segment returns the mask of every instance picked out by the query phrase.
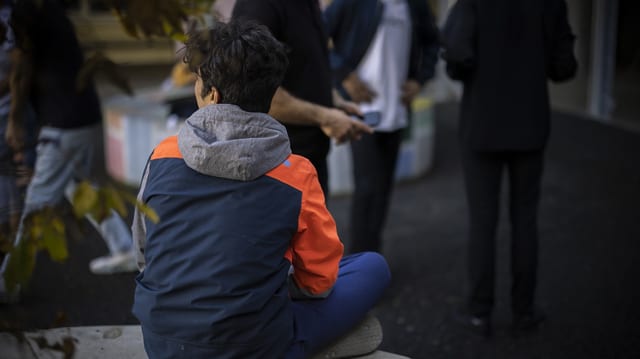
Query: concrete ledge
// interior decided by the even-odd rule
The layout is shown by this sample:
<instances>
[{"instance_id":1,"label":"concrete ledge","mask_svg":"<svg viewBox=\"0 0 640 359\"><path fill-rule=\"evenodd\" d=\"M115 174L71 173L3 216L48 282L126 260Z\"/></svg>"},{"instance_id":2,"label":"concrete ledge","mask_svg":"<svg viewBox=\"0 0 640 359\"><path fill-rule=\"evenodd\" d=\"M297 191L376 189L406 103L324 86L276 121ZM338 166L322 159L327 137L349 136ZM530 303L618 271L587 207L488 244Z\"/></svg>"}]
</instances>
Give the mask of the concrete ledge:
<instances>
[{"instance_id":1,"label":"concrete ledge","mask_svg":"<svg viewBox=\"0 0 640 359\"><path fill-rule=\"evenodd\" d=\"M4 359L33 359L37 358L34 353L29 344L22 336L21 334L13 334L4 332L0 332L0 357Z\"/></svg>"},{"instance_id":2,"label":"concrete ledge","mask_svg":"<svg viewBox=\"0 0 640 359\"><path fill-rule=\"evenodd\" d=\"M65 351L73 350L73 358L92 359L118 359L122 358L135 359L147 359L143 345L141 329L139 325L129 325L127 326L97 326L57 328L16 334L8 333L0 333L0 357L4 359L41 359L64 358ZM403 356L380 351L376 351L372 354L360 357L360 359L410 359Z\"/></svg>"}]
</instances>

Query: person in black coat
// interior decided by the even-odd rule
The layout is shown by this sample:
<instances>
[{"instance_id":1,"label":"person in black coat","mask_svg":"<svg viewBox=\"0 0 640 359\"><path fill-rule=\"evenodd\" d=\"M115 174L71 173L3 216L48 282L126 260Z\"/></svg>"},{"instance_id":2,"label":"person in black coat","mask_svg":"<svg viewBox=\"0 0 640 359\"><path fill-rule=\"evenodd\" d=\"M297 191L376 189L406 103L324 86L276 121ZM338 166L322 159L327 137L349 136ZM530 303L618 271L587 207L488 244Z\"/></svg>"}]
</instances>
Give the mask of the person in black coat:
<instances>
[{"instance_id":1,"label":"person in black coat","mask_svg":"<svg viewBox=\"0 0 640 359\"><path fill-rule=\"evenodd\" d=\"M460 108L459 132L464 176L469 213L468 269L470 289L468 305L457 318L469 327L485 335L491 334L491 314L494 302L495 262L495 242L502 178L505 171L509 182L509 210L512 234L511 255L513 329L523 331L538 328L545 316L534 306L536 282L538 243L537 215L545 147L550 133L550 109L547 80L564 81L571 79L576 74L577 64L573 51L574 36L569 24L565 0L459 0L450 11L443 29L443 58L447 64L447 73L452 79L462 81L464 90Z\"/></svg>"}]
</instances>

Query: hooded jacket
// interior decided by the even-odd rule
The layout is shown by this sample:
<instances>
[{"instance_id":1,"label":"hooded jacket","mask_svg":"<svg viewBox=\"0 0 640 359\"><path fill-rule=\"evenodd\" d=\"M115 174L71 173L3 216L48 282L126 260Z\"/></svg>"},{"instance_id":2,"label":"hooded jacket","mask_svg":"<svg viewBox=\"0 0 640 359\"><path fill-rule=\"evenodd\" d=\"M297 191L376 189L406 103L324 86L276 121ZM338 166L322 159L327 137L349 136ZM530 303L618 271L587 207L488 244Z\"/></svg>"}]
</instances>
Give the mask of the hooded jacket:
<instances>
[{"instance_id":1,"label":"hooded jacket","mask_svg":"<svg viewBox=\"0 0 640 359\"><path fill-rule=\"evenodd\" d=\"M219 358L283 357L293 338L293 319L289 307L288 272L293 268L292 281L295 293L319 298L328 295L336 279L343 246L338 237L335 223L327 209L314 167L305 158L291 154L286 128L267 114L246 112L234 105L216 104L197 110L185 123L178 134L161 142L152 153L144 172L138 199L158 213L159 221L155 224L136 209L133 226L134 244L139 247L141 272L138 276L133 312L140 321L145 335L204 348L207 356Z\"/></svg>"}]
</instances>

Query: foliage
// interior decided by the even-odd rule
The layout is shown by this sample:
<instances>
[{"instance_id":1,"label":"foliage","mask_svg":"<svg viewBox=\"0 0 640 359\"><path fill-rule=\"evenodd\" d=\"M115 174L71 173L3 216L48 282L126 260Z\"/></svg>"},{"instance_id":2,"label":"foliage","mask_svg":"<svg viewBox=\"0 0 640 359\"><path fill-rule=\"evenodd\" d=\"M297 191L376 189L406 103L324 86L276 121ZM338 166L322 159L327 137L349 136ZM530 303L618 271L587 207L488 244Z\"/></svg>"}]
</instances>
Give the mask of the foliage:
<instances>
[{"instance_id":1,"label":"foliage","mask_svg":"<svg viewBox=\"0 0 640 359\"><path fill-rule=\"evenodd\" d=\"M196 18L209 11L215 0L103 0L112 10L126 32L132 37L141 39L154 37L171 38L177 41L185 41L184 24L190 18ZM18 286L26 286L34 270L38 251L45 251L53 260L61 262L66 260L69 254L67 247L67 224L63 215L57 208L47 207L30 214L24 219L22 240L10 249L10 255L4 275L6 288L11 292ZM100 222L110 215L112 209L122 216L127 216L127 204L132 205L154 222L159 220L157 214L150 208L136 199L132 194L109 185L96 188L87 182L82 182L76 187L71 203L77 221L88 216ZM120 74L116 64L99 52L88 58L78 77L77 87L85 87L96 72L104 72L111 82L128 94L132 94L132 90L126 78ZM7 250L8 244L13 241L6 238L0 238L0 250ZM0 38L5 36L0 32Z\"/></svg>"},{"instance_id":2,"label":"foliage","mask_svg":"<svg viewBox=\"0 0 640 359\"><path fill-rule=\"evenodd\" d=\"M47 207L29 214L25 219L23 235L20 242L11 249L9 259L5 273L5 283L9 292L13 291L16 286L26 287L35 267L37 253L44 250L53 261L64 262L68 257L67 239L65 215L59 208ZM83 181L77 187L72 197L71 204L76 220L82 220L86 217L90 217L97 222L101 222L111 214L112 209L125 218L128 213L128 204L134 206L151 220L157 223L159 219L155 211L135 198L132 194L124 190L118 189L111 185L96 187L92 186L88 181Z\"/></svg>"},{"instance_id":3,"label":"foliage","mask_svg":"<svg viewBox=\"0 0 640 359\"><path fill-rule=\"evenodd\" d=\"M126 32L131 36L136 38L145 37L147 38L155 36L162 37L170 37L179 41L185 41L183 26L189 16L197 16L209 10L215 0L104 0L115 13Z\"/></svg>"},{"instance_id":4,"label":"foliage","mask_svg":"<svg viewBox=\"0 0 640 359\"><path fill-rule=\"evenodd\" d=\"M23 235L20 241L12 248L4 275L5 277L5 283L9 292L13 292L16 285L25 286L32 275L35 265L37 252L41 250L46 250L51 258L58 261L62 261L66 259L68 254L65 236L65 226L55 209L48 207L29 215L25 218Z\"/></svg>"},{"instance_id":5,"label":"foliage","mask_svg":"<svg viewBox=\"0 0 640 359\"><path fill-rule=\"evenodd\" d=\"M79 90L85 88L97 73L103 73L112 84L122 91L129 95L133 95L133 91L127 78L121 72L118 65L108 58L101 52L96 52L86 60L78 75L76 86Z\"/></svg>"},{"instance_id":6,"label":"foliage","mask_svg":"<svg viewBox=\"0 0 640 359\"><path fill-rule=\"evenodd\" d=\"M215 0L102 0L106 5L113 10L114 16L116 16L122 27L129 36L139 39L160 38L170 38L176 41L184 42L186 38L185 29L189 19L204 22L202 15L209 12ZM127 78L123 76L118 65L99 51L90 55L84 65L78 77L77 88L84 88L97 73L101 73L117 88L129 95L133 95L133 91Z\"/></svg>"}]
</instances>

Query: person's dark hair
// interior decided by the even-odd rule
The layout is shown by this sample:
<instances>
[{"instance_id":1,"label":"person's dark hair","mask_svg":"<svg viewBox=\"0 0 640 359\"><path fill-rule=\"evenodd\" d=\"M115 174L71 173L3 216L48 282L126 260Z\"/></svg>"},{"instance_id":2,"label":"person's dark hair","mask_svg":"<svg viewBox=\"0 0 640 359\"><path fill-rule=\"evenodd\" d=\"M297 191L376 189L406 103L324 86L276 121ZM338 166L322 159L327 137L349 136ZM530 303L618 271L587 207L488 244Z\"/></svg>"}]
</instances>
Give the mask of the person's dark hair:
<instances>
[{"instance_id":1,"label":"person's dark hair","mask_svg":"<svg viewBox=\"0 0 640 359\"><path fill-rule=\"evenodd\" d=\"M266 27L257 23L246 20L233 20L229 23L217 22L211 28L190 33L186 42L184 61L188 64L191 71L201 77L203 84L201 97L209 94L213 86L220 92L220 103L234 104L249 112L268 112L272 98L277 88L281 84L288 62L285 46L274 38Z\"/></svg>"}]
</instances>

